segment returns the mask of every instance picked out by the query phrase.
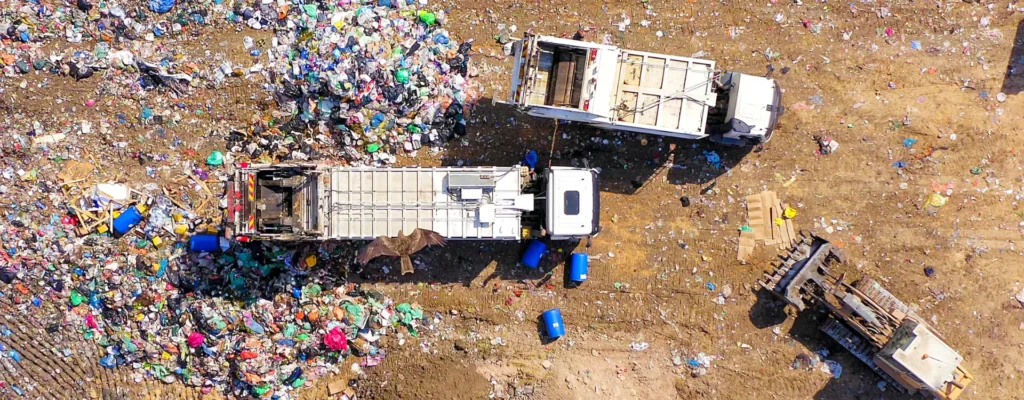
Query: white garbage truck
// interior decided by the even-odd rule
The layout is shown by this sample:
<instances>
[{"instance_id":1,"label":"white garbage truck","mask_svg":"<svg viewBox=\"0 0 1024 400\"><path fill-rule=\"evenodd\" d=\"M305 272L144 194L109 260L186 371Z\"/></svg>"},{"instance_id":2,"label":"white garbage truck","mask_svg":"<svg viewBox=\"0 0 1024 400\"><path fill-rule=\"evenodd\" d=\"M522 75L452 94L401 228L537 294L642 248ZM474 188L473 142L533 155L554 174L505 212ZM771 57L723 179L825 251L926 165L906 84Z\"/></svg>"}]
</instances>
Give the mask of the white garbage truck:
<instances>
[{"instance_id":1,"label":"white garbage truck","mask_svg":"<svg viewBox=\"0 0 1024 400\"><path fill-rule=\"evenodd\" d=\"M714 61L621 49L617 47L578 40L528 34L513 42L514 64L508 102L533 116L583 123L606 129L652 134L687 139L709 138L718 142L733 145L753 145L768 142L785 108L781 105L781 90L773 79L734 72L717 71Z\"/></svg>"},{"instance_id":2,"label":"white garbage truck","mask_svg":"<svg viewBox=\"0 0 1024 400\"><path fill-rule=\"evenodd\" d=\"M554 166L538 174L527 166L491 167L391 167L384 168L329 166L314 164L260 164L240 163L234 166L233 181L228 186L227 237L243 242L262 240L277 241L369 240L383 236L396 238L401 230L407 235L419 228L436 232L449 240L496 240L515 241L534 238L561 240L590 238L598 233L600 209L597 170Z\"/></svg>"}]
</instances>

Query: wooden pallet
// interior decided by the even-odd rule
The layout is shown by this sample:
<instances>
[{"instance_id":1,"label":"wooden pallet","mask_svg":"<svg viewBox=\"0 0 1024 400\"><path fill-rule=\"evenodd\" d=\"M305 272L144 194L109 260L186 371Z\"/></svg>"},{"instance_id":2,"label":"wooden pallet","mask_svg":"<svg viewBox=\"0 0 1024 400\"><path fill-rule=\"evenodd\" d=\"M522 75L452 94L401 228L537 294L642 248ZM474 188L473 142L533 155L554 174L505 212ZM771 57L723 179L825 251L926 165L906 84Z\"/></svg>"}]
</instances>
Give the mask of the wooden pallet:
<instances>
[{"instance_id":1,"label":"wooden pallet","mask_svg":"<svg viewBox=\"0 0 1024 400\"><path fill-rule=\"evenodd\" d=\"M793 245L798 238L795 233L796 230L792 220L784 217L784 211L786 207L778 198L774 191L765 191L758 194L745 197L747 208L747 226L752 230L740 232L739 245L737 260L742 261L746 260L753 251L758 241L762 241L765 245L776 246L780 249L785 249Z\"/></svg>"}]
</instances>

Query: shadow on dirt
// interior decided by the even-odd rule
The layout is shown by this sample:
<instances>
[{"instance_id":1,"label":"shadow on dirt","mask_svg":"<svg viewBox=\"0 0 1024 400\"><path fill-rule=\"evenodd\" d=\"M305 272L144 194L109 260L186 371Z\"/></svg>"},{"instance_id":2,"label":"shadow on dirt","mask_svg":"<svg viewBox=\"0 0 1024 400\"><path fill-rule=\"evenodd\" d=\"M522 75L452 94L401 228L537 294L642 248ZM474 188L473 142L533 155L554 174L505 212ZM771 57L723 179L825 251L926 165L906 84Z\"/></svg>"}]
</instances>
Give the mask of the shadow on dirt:
<instances>
[{"instance_id":1,"label":"shadow on dirt","mask_svg":"<svg viewBox=\"0 0 1024 400\"><path fill-rule=\"evenodd\" d=\"M477 278L484 278L478 285L485 288L497 284L496 279L503 281L517 281L531 288L549 285L564 286L568 282L558 269L564 267L569 255L579 246L579 241L566 241L548 242L547 251L536 269L530 268L520 263L521 258L526 248L526 242L482 242L466 241L450 242L444 247L429 248L413 256L414 263L418 262L415 273L403 276L397 275L398 258L382 257L371 262L358 273L348 275L351 282L400 282L459 283L469 288ZM384 273L384 267L389 269L390 273Z\"/></svg>"},{"instance_id":2,"label":"shadow on dirt","mask_svg":"<svg viewBox=\"0 0 1024 400\"><path fill-rule=\"evenodd\" d=\"M1001 91L1007 95L1014 95L1020 93L1024 88L1024 19L1018 23L1015 35L1013 40L1013 44L1002 86Z\"/></svg>"},{"instance_id":3,"label":"shadow on dirt","mask_svg":"<svg viewBox=\"0 0 1024 400\"><path fill-rule=\"evenodd\" d=\"M656 179L664 179L673 184L707 184L738 164L754 148L722 146L706 140L692 141L626 132L606 131L582 124L564 122L556 124L554 120L533 117L518 111L513 106L502 104L491 105L491 99L483 99L470 112L468 133L464 139L456 138L450 142L442 159L442 165L450 166L493 165L512 165L521 161L528 150L535 150L539 156L538 166L562 166L600 168L600 186L603 191L622 194L634 194Z\"/></svg>"},{"instance_id":4,"label":"shadow on dirt","mask_svg":"<svg viewBox=\"0 0 1024 400\"><path fill-rule=\"evenodd\" d=\"M495 279L520 282L531 288L549 285L560 286L571 285L563 268L570 255L580 244L577 240L550 242L538 268L533 269L521 264L520 260L526 248L526 242L482 242L462 241L450 242L445 246L429 247L411 256L416 270L412 274L400 275L399 258L382 256L375 259L364 266L355 261L355 255L370 241L329 241L321 243L258 243L238 244L228 252L191 254L188 262L179 269L173 265L166 273L167 281L184 292L250 302L260 299L270 300L281 294L297 297L309 283L315 283L323 290L330 290L347 283L459 283L468 287L487 270L480 287L496 284Z\"/></svg>"},{"instance_id":5,"label":"shadow on dirt","mask_svg":"<svg viewBox=\"0 0 1024 400\"><path fill-rule=\"evenodd\" d=\"M750 308L749 315L750 320L756 328L761 329L771 328L784 322L788 317L785 308L786 303L766 289L760 288L755 293L758 301Z\"/></svg>"}]
</instances>

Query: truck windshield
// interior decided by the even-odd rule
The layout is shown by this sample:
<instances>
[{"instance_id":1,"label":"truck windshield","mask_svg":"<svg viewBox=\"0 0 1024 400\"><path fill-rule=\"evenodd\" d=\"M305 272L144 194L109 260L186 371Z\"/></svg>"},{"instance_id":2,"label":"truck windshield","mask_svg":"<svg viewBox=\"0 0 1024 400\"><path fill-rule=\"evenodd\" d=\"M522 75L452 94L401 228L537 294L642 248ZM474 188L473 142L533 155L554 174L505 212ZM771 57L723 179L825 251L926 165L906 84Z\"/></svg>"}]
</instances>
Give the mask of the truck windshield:
<instances>
[{"instance_id":1,"label":"truck windshield","mask_svg":"<svg viewBox=\"0 0 1024 400\"><path fill-rule=\"evenodd\" d=\"M579 215L580 211L580 191L566 191L564 198L564 211L566 215Z\"/></svg>"}]
</instances>

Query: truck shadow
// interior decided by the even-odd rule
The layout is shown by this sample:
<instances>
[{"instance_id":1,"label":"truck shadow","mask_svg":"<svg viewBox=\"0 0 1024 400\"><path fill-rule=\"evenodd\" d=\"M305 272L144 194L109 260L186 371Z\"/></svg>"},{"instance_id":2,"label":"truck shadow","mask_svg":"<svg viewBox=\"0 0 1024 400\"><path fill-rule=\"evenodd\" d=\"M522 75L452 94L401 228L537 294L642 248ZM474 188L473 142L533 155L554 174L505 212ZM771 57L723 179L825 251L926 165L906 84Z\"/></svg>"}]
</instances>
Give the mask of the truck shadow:
<instances>
[{"instance_id":1,"label":"truck shadow","mask_svg":"<svg viewBox=\"0 0 1024 400\"><path fill-rule=\"evenodd\" d=\"M549 242L547 251L537 268L529 268L519 262L526 247L524 242L482 242L460 241L425 249L413 255L414 273L401 276L399 259L395 257L378 257L364 266L355 262L355 256L370 241L330 242L317 243L260 243L238 244L227 253L192 253L183 265L171 267L166 273L167 281L184 292L239 301L270 300L279 295L295 295L311 284L317 284L320 290L330 290L348 283L397 283L460 284L466 287L496 288L514 282L523 290L553 286L574 287L567 277L568 268L562 268L569 256L580 244L576 241Z\"/></svg>"},{"instance_id":2,"label":"truck shadow","mask_svg":"<svg viewBox=\"0 0 1024 400\"><path fill-rule=\"evenodd\" d=\"M884 391L877 386L883 379L859 360L818 329L828 316L824 313L807 310L796 314L792 325L788 331L778 337L778 340L790 340L797 350L797 359L787 360L788 364L775 366L776 369L792 369L796 366L802 369L801 373L812 375L825 374L820 368L824 360L837 361L843 370L839 378L830 378L826 384L811 397L816 400L851 399L892 399L925 398L920 396L909 396L888 385ZM770 329L783 323L789 318L786 308L786 303L762 287L756 292L757 302L750 308L749 315L750 320L758 329ZM813 365L807 366L805 355L814 358ZM828 354L821 358L821 353Z\"/></svg>"},{"instance_id":3,"label":"truck shadow","mask_svg":"<svg viewBox=\"0 0 1024 400\"><path fill-rule=\"evenodd\" d=\"M1013 45L1004 77L1001 89L1002 92L1008 95L1014 95L1020 93L1024 88L1024 20L1021 20L1018 24L1013 42Z\"/></svg>"},{"instance_id":4,"label":"truck shadow","mask_svg":"<svg viewBox=\"0 0 1024 400\"><path fill-rule=\"evenodd\" d=\"M549 285L567 287L572 286L565 275L568 268L562 268L569 256L580 244L576 241L548 242L548 249L537 268L529 268L519 262L526 248L526 242L504 242L488 241L484 242L458 241L449 243L444 247L430 248L412 256L416 267L415 273L404 275L397 274L398 259L383 257L370 262L362 271L354 276L350 274L349 280L354 282L433 283L456 283L468 287L495 288L498 283L518 282L524 289L541 288ZM385 273L385 266L389 272Z\"/></svg>"},{"instance_id":5,"label":"truck shadow","mask_svg":"<svg viewBox=\"0 0 1024 400\"><path fill-rule=\"evenodd\" d=\"M621 194L634 194L652 182L664 180L671 184L694 184L703 185L713 181L739 163L754 149L750 147L735 147L719 145L708 140L693 141L627 132L610 131L576 123L557 123L553 120L533 117L518 111L512 106L501 104L491 104L491 99L483 99L468 112L469 123L466 137L454 138L446 145L441 164L447 166L474 165L512 165L521 161L528 150L536 151L539 157L538 166L564 166L597 168L601 169L600 186L603 191Z\"/></svg>"}]
</instances>

